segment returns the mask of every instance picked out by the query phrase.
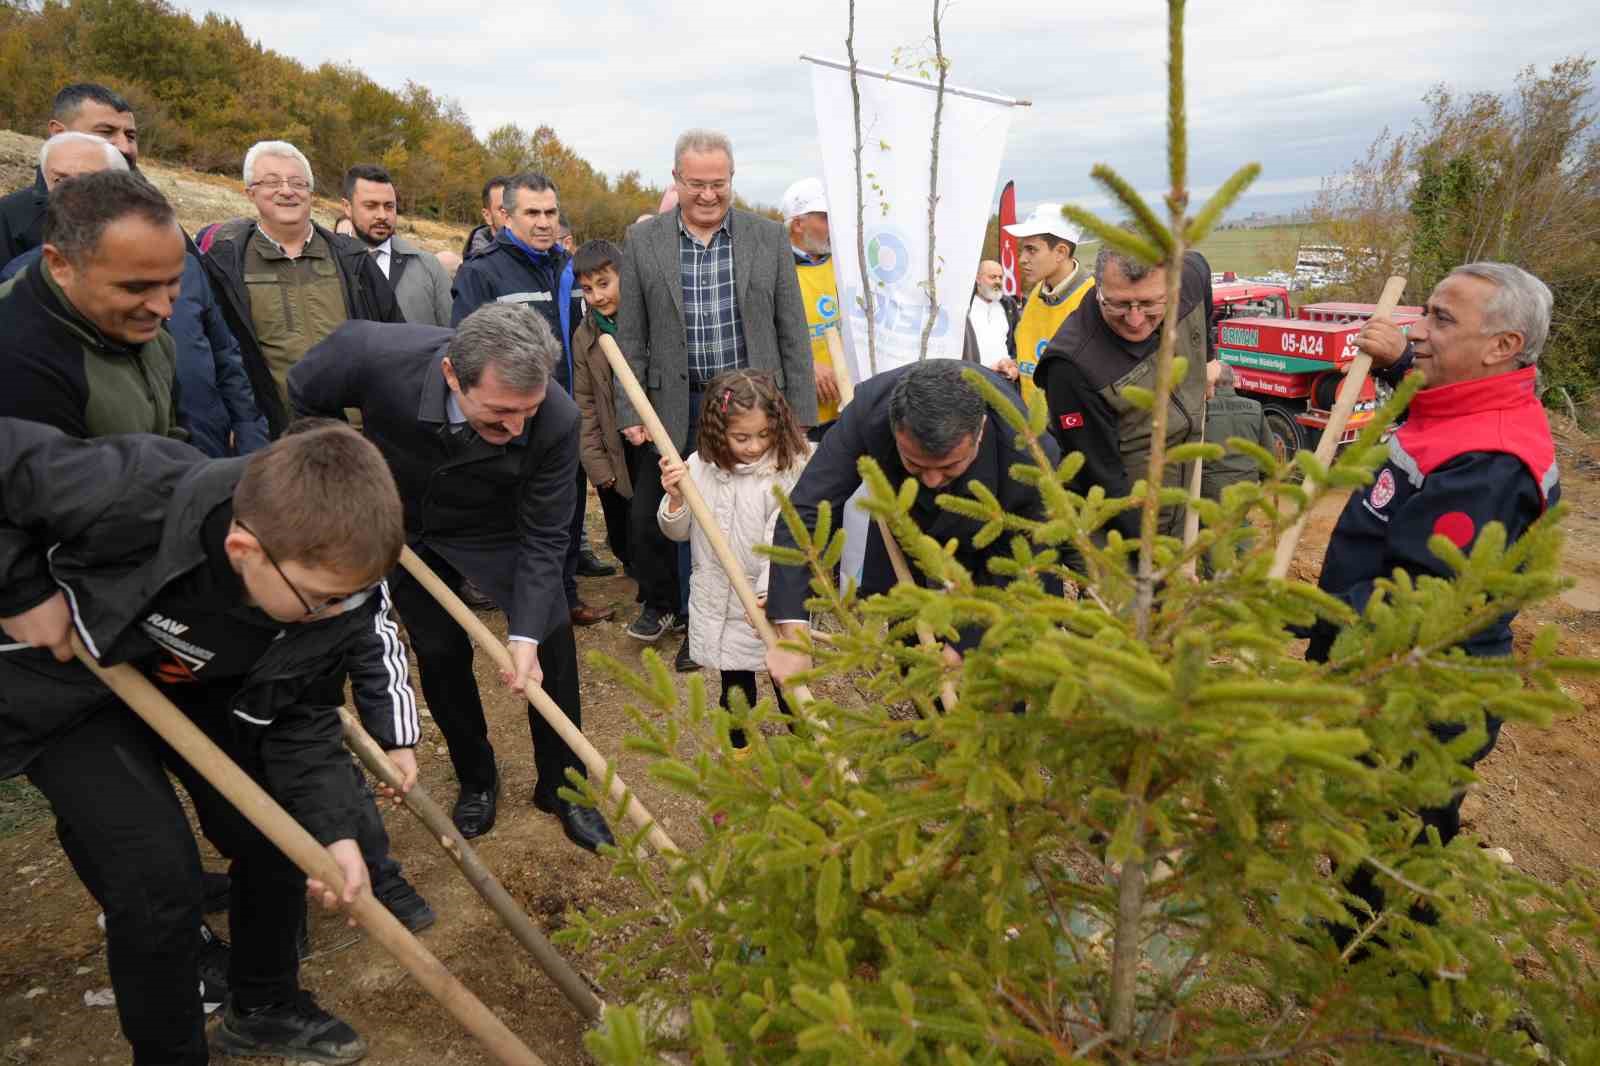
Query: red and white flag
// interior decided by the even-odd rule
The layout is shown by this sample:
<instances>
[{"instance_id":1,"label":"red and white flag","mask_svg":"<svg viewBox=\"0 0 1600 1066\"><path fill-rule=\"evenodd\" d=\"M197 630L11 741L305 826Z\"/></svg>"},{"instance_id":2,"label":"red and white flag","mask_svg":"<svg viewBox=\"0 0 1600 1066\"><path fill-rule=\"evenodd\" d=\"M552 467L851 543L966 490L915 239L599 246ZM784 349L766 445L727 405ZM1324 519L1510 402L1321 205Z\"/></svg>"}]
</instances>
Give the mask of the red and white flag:
<instances>
[{"instance_id":1,"label":"red and white flag","mask_svg":"<svg viewBox=\"0 0 1600 1066\"><path fill-rule=\"evenodd\" d=\"M1021 296L1018 268L1018 250L1017 239L1005 231L1004 227L1017 223L1014 181L1008 181L1003 189L999 210L999 253L1003 274L1003 293L1015 297Z\"/></svg>"}]
</instances>

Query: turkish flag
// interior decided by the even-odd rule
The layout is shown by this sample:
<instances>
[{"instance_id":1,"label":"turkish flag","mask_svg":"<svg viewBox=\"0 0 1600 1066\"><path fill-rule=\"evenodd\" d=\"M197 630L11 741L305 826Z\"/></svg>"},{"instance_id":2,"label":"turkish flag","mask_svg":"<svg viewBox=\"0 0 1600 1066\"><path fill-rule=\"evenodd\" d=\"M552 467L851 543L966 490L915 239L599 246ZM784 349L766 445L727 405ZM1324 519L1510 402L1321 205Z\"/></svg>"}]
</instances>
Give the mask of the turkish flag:
<instances>
[{"instance_id":1,"label":"turkish flag","mask_svg":"<svg viewBox=\"0 0 1600 1066\"><path fill-rule=\"evenodd\" d=\"M1007 233L1004 227L1016 224L1016 199L1014 181L1007 181L1000 200L999 217L999 254L1003 272L1003 292L1015 298L1021 296L1018 268L1018 247L1016 238Z\"/></svg>"}]
</instances>

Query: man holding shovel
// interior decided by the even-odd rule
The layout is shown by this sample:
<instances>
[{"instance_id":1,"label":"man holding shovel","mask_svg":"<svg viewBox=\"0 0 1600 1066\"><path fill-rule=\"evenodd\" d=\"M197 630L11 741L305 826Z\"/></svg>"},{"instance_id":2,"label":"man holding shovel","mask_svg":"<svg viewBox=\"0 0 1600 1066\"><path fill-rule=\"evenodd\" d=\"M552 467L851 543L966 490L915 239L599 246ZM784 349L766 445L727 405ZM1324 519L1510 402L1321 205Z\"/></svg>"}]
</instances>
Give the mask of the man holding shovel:
<instances>
[{"instance_id":1,"label":"man holding shovel","mask_svg":"<svg viewBox=\"0 0 1600 1066\"><path fill-rule=\"evenodd\" d=\"M341 676L349 657L370 653L383 617L379 584L404 545L400 500L380 454L346 427L330 425L287 437L248 458L208 461L185 444L139 433L85 442L36 423L0 418L0 626L11 643L0 646L0 777L25 773L51 803L69 860L105 912L110 976L135 1066L197 1066L208 1061L198 975L201 884L198 848L166 771L183 781L208 838L232 860L230 1000L212 1042L228 1053L351 1064L366 1055L366 1042L299 987L296 938L306 878L268 839L73 658L73 632L102 665L129 663L141 671L237 764L286 807L338 862L348 903L367 888L367 868L354 837L363 802L343 747L338 709L318 703L328 677Z\"/></svg>"},{"instance_id":2,"label":"man holding shovel","mask_svg":"<svg viewBox=\"0 0 1600 1066\"><path fill-rule=\"evenodd\" d=\"M402 489L408 541L419 556L453 589L468 579L507 611L514 670L501 678L519 693L531 679L544 687L573 723L582 728L576 648L562 580L576 490L580 431L578 407L564 389L548 387L562 347L544 320L514 304L489 303L467 316L456 330L423 325L350 322L338 328L290 371L290 403L297 413L337 415L348 407L360 409L365 433L381 449ZM395 570L390 586L417 655L424 695L449 747L461 790L452 818L465 838L489 832L496 820L500 780L472 664L472 642L443 606L405 570ZM567 838L590 851L615 841L597 810L569 803L557 794L569 768L583 772L583 763L544 717L528 707L537 775L532 804L559 819Z\"/></svg>"}]
</instances>

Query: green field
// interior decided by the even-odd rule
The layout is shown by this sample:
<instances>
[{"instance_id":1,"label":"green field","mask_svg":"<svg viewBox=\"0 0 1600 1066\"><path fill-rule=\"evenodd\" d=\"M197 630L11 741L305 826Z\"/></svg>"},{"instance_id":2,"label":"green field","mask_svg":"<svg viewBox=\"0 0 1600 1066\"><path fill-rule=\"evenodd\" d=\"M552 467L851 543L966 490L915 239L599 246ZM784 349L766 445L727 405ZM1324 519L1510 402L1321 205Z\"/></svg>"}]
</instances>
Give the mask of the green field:
<instances>
[{"instance_id":1,"label":"green field","mask_svg":"<svg viewBox=\"0 0 1600 1066\"><path fill-rule=\"evenodd\" d=\"M1261 274L1274 269L1293 271L1298 245L1302 242L1317 243L1314 226L1307 224L1215 231L1199 245L1199 250L1205 255L1214 272L1232 271L1243 277Z\"/></svg>"},{"instance_id":2,"label":"green field","mask_svg":"<svg viewBox=\"0 0 1600 1066\"><path fill-rule=\"evenodd\" d=\"M1318 236L1311 224L1296 224L1216 231L1198 246L1215 272L1233 271L1242 277L1258 275L1274 269L1292 271L1299 242L1318 243ZM1080 262L1091 265L1098 250L1099 241L1086 241L1079 247L1077 256ZM997 223L992 219L985 254L990 258L997 254Z\"/></svg>"}]
</instances>

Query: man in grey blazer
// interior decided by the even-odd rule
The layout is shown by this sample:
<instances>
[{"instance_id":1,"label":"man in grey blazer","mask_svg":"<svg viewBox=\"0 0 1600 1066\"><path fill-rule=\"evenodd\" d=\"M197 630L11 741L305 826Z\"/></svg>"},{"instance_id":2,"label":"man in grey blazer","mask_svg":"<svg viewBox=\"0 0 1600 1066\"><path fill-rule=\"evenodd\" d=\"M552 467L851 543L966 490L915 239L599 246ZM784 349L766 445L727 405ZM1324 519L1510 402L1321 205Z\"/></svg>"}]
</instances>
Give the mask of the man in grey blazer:
<instances>
[{"instance_id":1,"label":"man in grey blazer","mask_svg":"<svg viewBox=\"0 0 1600 1066\"><path fill-rule=\"evenodd\" d=\"M370 250L380 269L388 279L406 323L451 326L451 279L436 256L396 233L398 214L396 189L388 172L377 165L361 164L347 170L343 185L343 209L352 222L356 235Z\"/></svg>"},{"instance_id":2,"label":"man in grey blazer","mask_svg":"<svg viewBox=\"0 0 1600 1066\"><path fill-rule=\"evenodd\" d=\"M679 206L628 228L624 249L617 340L663 424L682 452L694 450L703 386L720 372L748 368L771 373L802 426L815 425L817 409L809 330L787 235L778 222L732 207L733 151L725 134L692 128L677 139L673 173ZM654 450L645 453L634 493L631 519L637 542L647 544L662 490ZM620 388L617 393L618 425L631 444L648 444L640 417ZM687 564L680 554L680 586L687 588ZM694 668L680 655L680 668Z\"/></svg>"}]
</instances>

